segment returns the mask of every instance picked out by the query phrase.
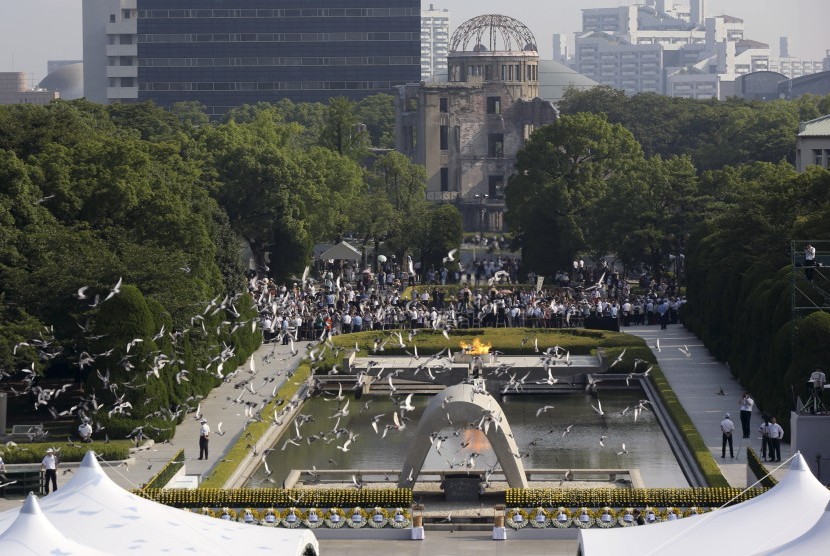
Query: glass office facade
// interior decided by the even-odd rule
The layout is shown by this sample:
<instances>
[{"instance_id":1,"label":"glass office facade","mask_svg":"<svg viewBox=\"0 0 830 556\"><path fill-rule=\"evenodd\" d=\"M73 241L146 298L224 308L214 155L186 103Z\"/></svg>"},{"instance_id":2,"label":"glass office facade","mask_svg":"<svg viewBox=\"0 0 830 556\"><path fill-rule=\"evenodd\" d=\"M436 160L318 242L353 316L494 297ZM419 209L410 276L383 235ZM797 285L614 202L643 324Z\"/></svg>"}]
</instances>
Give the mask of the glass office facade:
<instances>
[{"instance_id":1,"label":"glass office facade","mask_svg":"<svg viewBox=\"0 0 830 556\"><path fill-rule=\"evenodd\" d=\"M392 86L419 81L420 75L420 0L137 0L138 98L166 106L178 101L198 101L207 106L210 114L218 116L234 106L288 98L295 102L327 102L331 97L345 96L356 100L380 92L390 93Z\"/></svg>"}]
</instances>

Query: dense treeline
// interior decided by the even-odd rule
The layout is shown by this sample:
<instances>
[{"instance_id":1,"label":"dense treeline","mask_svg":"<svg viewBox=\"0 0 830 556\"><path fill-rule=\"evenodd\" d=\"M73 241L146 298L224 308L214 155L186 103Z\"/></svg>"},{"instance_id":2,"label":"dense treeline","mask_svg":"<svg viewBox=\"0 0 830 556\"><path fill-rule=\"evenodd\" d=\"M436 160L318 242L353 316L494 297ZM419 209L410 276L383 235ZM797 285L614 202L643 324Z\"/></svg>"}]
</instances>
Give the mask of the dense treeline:
<instances>
[{"instance_id":1,"label":"dense treeline","mask_svg":"<svg viewBox=\"0 0 830 556\"><path fill-rule=\"evenodd\" d=\"M824 301L830 294L827 274L820 270L810 283L800 271L793 274L791 239L830 239L830 172L814 166L801 175L792 167L798 123L830 112L830 95L766 103L731 99L725 102L688 100L641 93L630 97L604 86L583 92L568 92L560 107L562 116L556 123L536 131L518 156L517 170L506 191L509 223L524 251L526 268L546 275L569 267L576 254L615 254L628 270L646 270L659 278L663 272L672 270L669 255L685 254L684 283L689 301L684 307L684 323L698 334L719 360L728 361L734 374L755 394L760 407L786 421L795 394L804 397L806 380L814 365L827 365L830 360L830 315L817 312L804 319L792 321L793 276L798 289L812 299Z\"/></svg>"},{"instance_id":2,"label":"dense treeline","mask_svg":"<svg viewBox=\"0 0 830 556\"><path fill-rule=\"evenodd\" d=\"M261 340L240 254L241 239L251 246L258 271L279 279L300 273L310 261L312 244L353 235L388 252L433 264L461 241L460 216L454 207L435 207L426 202L424 170L396 152L375 158L369 169L363 167L371 146L389 146L394 123L392 98L386 94L357 103L335 98L329 105L280 103L237 108L222 121L210 122L197 104L182 103L165 112L148 103L101 106L83 101L57 102L44 106L0 106L0 388L11 392L10 383L27 385L26 395L37 400L39 377L79 381L96 404L105 403L105 412L121 405L110 417L127 427L148 415L170 422L170 411L205 394L255 350ZM37 409L48 416L53 398Z\"/></svg>"}]
</instances>

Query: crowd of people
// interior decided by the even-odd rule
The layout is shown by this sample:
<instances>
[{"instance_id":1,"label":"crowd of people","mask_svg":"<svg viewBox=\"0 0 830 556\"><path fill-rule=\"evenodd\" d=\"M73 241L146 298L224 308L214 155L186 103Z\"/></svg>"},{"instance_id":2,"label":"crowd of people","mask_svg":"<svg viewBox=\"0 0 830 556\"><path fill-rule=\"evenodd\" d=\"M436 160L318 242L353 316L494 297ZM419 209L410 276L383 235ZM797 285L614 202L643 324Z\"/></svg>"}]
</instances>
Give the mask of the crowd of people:
<instances>
[{"instance_id":1,"label":"crowd of people","mask_svg":"<svg viewBox=\"0 0 830 556\"><path fill-rule=\"evenodd\" d=\"M592 268L583 267L565 286L560 282L544 287L536 287L536 275L528 275L529 284L517 285L518 260L496 257L477 261L470 271L453 273L450 283L455 284L454 295L437 286L446 284L447 269L428 270L423 276L417 273L413 278L408 271L391 261L378 272L359 271L351 265L323 268L319 279L280 284L269 278L251 276L249 290L259 304L262 327L267 341L276 338L303 340L314 340L324 336L372 330L435 328L506 327L563 328L582 327L586 318L607 317L618 319L625 326L678 323L682 297L668 297L666 283L650 281L644 295L632 296L627 281L604 262Z\"/></svg>"}]
</instances>

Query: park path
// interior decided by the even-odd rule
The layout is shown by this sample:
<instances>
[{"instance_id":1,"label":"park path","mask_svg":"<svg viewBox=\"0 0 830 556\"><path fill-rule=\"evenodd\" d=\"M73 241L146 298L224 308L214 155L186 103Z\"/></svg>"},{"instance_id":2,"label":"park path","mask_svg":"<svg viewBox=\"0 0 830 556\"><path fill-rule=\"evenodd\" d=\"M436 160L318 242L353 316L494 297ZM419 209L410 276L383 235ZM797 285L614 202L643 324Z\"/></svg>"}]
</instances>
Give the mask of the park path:
<instances>
[{"instance_id":1,"label":"park path","mask_svg":"<svg viewBox=\"0 0 830 556\"><path fill-rule=\"evenodd\" d=\"M252 355L256 372L252 380L256 395L246 391L239 404L234 402L243 390L237 385L253 377L249 372L250 359L241 366L233 379L222 383L201 401L201 412L211 429L209 445L209 457L205 460L198 460L199 452L198 441L200 424L192 412L177 428L174 436L168 443L157 443L147 450L139 451L134 454L134 462L127 467L105 468L108 474L116 483L125 488L137 488L144 484L181 449L185 450L185 474L206 477L241 435L248 421L245 415L245 401L257 402L270 397L275 385L278 389L285 382L287 371L296 369L306 352L303 348L308 342L297 342L298 355L292 357L289 347L274 343L264 344ZM216 428L221 421L224 435L219 436ZM275 377L274 382L263 383L267 377Z\"/></svg>"},{"instance_id":2,"label":"park path","mask_svg":"<svg viewBox=\"0 0 830 556\"><path fill-rule=\"evenodd\" d=\"M724 476L733 487L747 487L746 447L750 446L760 455L761 442L757 429L761 422L761 415L756 406L753 411L750 427L750 439L742 439L739 402L744 390L727 365L715 359L699 338L680 324L675 324L662 331L659 325L626 327L622 331L643 338L651 349L669 383L718 464ZM730 459L728 453L725 459L721 459L721 437L720 422L728 411L737 429L733 437L735 459ZM782 459L789 457L789 445L782 444ZM687 347L691 357L687 357L680 349ZM774 474L780 478L786 470L779 470ZM661 348L659 353L655 347L658 338ZM725 394L720 396L721 388Z\"/></svg>"}]
</instances>

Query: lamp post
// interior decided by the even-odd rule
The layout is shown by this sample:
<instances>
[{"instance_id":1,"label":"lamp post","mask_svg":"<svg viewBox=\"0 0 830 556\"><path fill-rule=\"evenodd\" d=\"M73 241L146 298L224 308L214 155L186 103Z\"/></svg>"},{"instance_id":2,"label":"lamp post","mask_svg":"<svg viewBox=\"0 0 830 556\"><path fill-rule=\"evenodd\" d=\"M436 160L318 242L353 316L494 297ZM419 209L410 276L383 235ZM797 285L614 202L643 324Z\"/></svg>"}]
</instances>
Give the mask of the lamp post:
<instances>
[{"instance_id":1,"label":"lamp post","mask_svg":"<svg viewBox=\"0 0 830 556\"><path fill-rule=\"evenodd\" d=\"M485 232L484 225L485 217L487 210L485 206L485 201L489 198L489 194L474 194L474 198L478 199L479 203L479 232Z\"/></svg>"}]
</instances>

